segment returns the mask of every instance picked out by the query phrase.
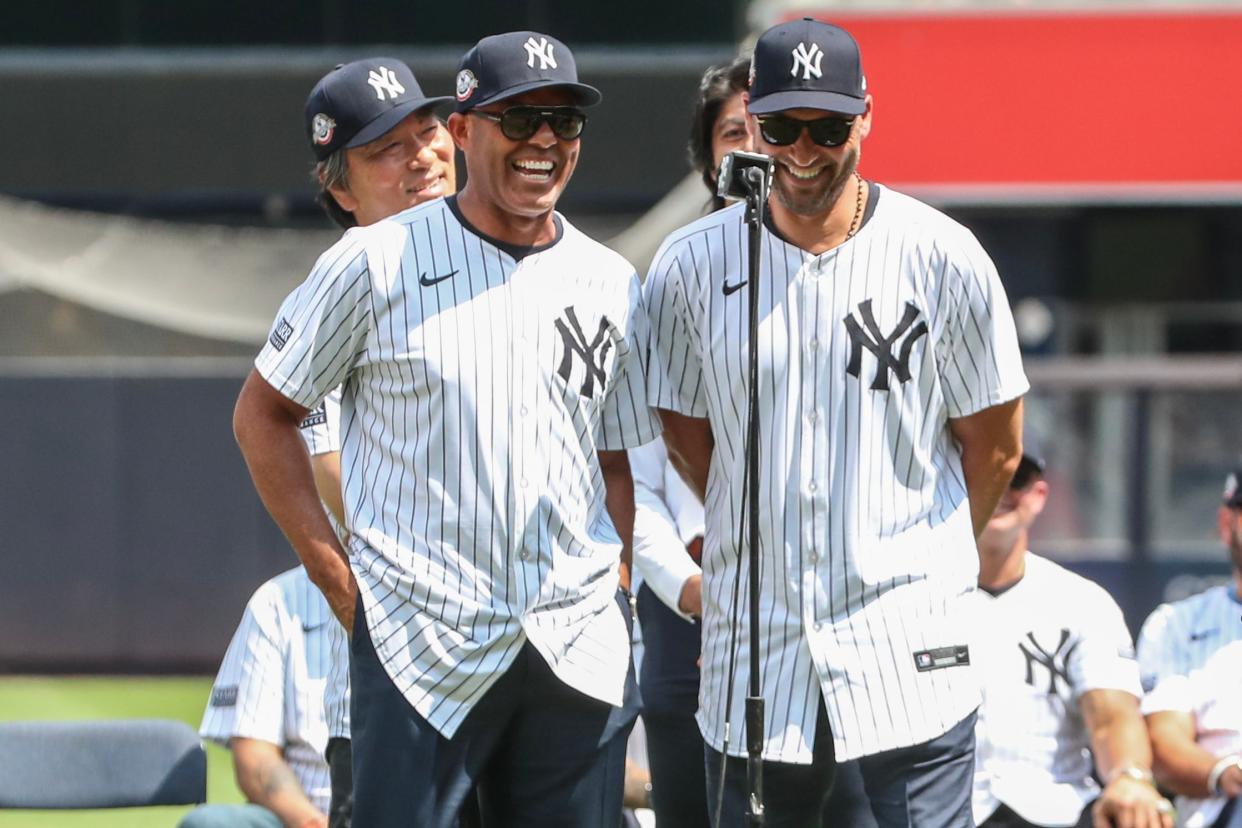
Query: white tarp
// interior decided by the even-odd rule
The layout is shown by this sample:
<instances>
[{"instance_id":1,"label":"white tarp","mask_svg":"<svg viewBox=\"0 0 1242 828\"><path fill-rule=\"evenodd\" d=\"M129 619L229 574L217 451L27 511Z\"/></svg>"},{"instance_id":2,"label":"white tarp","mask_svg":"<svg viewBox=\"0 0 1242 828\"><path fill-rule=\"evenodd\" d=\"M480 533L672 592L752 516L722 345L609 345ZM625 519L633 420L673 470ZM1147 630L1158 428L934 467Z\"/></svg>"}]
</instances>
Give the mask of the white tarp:
<instances>
[{"instance_id":1,"label":"white tarp","mask_svg":"<svg viewBox=\"0 0 1242 828\"><path fill-rule=\"evenodd\" d=\"M60 209L0 196L0 292L30 288L113 315L192 335L244 343L261 342L282 299L303 280L319 255L340 237L339 231L248 228L185 224ZM665 234L696 217L706 202L706 193L697 179L687 178L640 220L610 243L638 267L641 276Z\"/></svg>"}]
</instances>

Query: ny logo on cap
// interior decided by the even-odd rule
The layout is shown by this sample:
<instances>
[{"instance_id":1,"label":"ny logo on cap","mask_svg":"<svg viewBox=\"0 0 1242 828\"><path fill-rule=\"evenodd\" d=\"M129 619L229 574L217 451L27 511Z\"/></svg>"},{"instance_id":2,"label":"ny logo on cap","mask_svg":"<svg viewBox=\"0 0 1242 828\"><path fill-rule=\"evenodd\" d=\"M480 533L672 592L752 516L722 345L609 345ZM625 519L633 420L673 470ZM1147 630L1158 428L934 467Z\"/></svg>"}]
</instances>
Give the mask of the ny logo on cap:
<instances>
[{"instance_id":1,"label":"ny logo on cap","mask_svg":"<svg viewBox=\"0 0 1242 828\"><path fill-rule=\"evenodd\" d=\"M797 77L801 68L803 81L810 80L812 75L816 78L822 78L821 64L823 53L817 43L812 43L808 51L806 44L800 42L797 47L791 53L793 60L791 76Z\"/></svg>"},{"instance_id":2,"label":"ny logo on cap","mask_svg":"<svg viewBox=\"0 0 1242 828\"><path fill-rule=\"evenodd\" d=\"M555 69L559 67L553 55L553 46L545 37L536 42L533 36L525 42L524 47L528 55L528 67L534 68L536 58L540 63L539 70Z\"/></svg>"},{"instance_id":3,"label":"ny logo on cap","mask_svg":"<svg viewBox=\"0 0 1242 828\"><path fill-rule=\"evenodd\" d=\"M405 94L405 89L397 79L393 71L385 67L381 66L378 71L370 70L367 82L374 88L378 101L383 101L386 93L390 99L394 99L400 94Z\"/></svg>"}]
</instances>

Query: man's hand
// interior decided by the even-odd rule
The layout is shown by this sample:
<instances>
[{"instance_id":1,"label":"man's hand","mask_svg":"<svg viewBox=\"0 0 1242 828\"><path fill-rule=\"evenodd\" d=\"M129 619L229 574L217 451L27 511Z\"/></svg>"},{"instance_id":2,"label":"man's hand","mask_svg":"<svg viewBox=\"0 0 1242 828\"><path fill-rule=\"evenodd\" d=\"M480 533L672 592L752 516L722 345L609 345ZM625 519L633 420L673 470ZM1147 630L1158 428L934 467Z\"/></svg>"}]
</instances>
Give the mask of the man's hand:
<instances>
[{"instance_id":1,"label":"man's hand","mask_svg":"<svg viewBox=\"0 0 1242 828\"><path fill-rule=\"evenodd\" d=\"M700 618L702 614L702 574L696 574L686 579L680 592L678 606L681 612L696 618Z\"/></svg>"},{"instance_id":2,"label":"man's hand","mask_svg":"<svg viewBox=\"0 0 1242 828\"><path fill-rule=\"evenodd\" d=\"M1106 786L1093 806L1093 828L1174 828L1173 807L1156 789L1152 784L1126 775L1119 775Z\"/></svg>"}]
</instances>

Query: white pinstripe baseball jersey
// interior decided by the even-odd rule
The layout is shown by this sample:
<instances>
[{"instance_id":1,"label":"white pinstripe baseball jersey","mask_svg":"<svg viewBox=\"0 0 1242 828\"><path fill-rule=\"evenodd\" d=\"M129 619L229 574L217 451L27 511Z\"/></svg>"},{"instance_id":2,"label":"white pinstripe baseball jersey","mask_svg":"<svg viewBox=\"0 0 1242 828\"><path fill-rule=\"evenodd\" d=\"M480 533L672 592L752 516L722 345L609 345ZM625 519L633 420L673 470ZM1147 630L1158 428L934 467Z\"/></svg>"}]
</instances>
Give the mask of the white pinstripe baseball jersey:
<instances>
[{"instance_id":1,"label":"white pinstripe baseball jersey","mask_svg":"<svg viewBox=\"0 0 1242 828\"><path fill-rule=\"evenodd\" d=\"M328 625L328 637L329 663L323 701L329 738L350 738L349 688L349 636L341 625L335 622ZM300 433L311 456L341 451L340 425L341 391L340 387L333 389L300 423ZM328 509L329 520L345 543L347 535Z\"/></svg>"},{"instance_id":2,"label":"white pinstripe baseball jersey","mask_svg":"<svg viewBox=\"0 0 1242 828\"><path fill-rule=\"evenodd\" d=\"M328 739L322 700L328 661L327 631L336 623L323 596L300 566L266 581L251 597L216 677L200 729L200 735L225 745L234 737L257 739L277 745L312 803L327 814L330 796L329 770L323 753Z\"/></svg>"},{"instance_id":3,"label":"white pinstripe baseball jersey","mask_svg":"<svg viewBox=\"0 0 1242 828\"><path fill-rule=\"evenodd\" d=\"M622 450L656 437L659 425L643 401L642 350L646 325L636 276L628 263L557 217L558 239L539 249L515 250L473 231L449 198L421 205L375 225L351 230L320 259L307 281L286 300L255 366L285 396L310 408L341 382L343 494L354 565L376 651L393 681L420 714L448 738L528 638L566 685L619 706L630 653L626 627L615 598L620 542L607 512L597 450Z\"/></svg>"},{"instance_id":4,"label":"white pinstripe baseball jersey","mask_svg":"<svg viewBox=\"0 0 1242 828\"><path fill-rule=\"evenodd\" d=\"M679 609L681 590L688 578L701 573L700 567L685 551L689 541L702 533L703 515L702 505L668 463L667 448L661 438L640 447L628 450L635 489L635 521L633 550L635 569L663 603L687 620L692 620ZM694 532L686 538L684 531Z\"/></svg>"},{"instance_id":5,"label":"white pinstripe baseball jersey","mask_svg":"<svg viewBox=\"0 0 1242 828\"><path fill-rule=\"evenodd\" d=\"M967 640L957 609L976 581L978 564L958 448L947 427L947 418L965 416L1021 395L1027 387L1006 297L990 259L967 229L909 197L872 184L873 213L853 238L817 257L787 243L767 227L762 234L760 299L761 587L762 680L766 702L765 759L809 763L819 696L824 695L839 761L922 742L942 734L974 710L979 696L972 672L964 667ZM706 740L718 750L722 745L732 586L738 559L737 528L742 507L748 330L744 206L735 204L672 233L657 254L645 286L653 338L648 399L654 406L709 419L716 442L708 481L704 562L704 650L699 719ZM736 673L732 721L740 734L747 670ZM738 664L748 663L747 625L743 618ZM734 737L728 752L743 755L744 739Z\"/></svg>"},{"instance_id":6,"label":"white pinstripe baseball jersey","mask_svg":"<svg viewBox=\"0 0 1242 828\"><path fill-rule=\"evenodd\" d=\"M1172 603L1161 604L1148 616L1141 629L1138 640L1138 656L1144 690L1151 691L1161 681L1171 675L1185 675L1203 666L1211 655L1228 643L1242 639L1242 602L1232 581Z\"/></svg>"},{"instance_id":7,"label":"white pinstripe baseball jersey","mask_svg":"<svg viewBox=\"0 0 1242 828\"><path fill-rule=\"evenodd\" d=\"M1224 645L1206 659L1204 665L1191 671L1188 675L1176 674L1166 677L1144 698L1142 709L1144 714L1171 710L1190 713L1194 715L1197 745L1214 756L1242 755L1242 639ZM1179 796L1175 803L1181 826L1185 828L1207 828L1216 820L1225 804L1224 797L1201 799Z\"/></svg>"},{"instance_id":8,"label":"white pinstripe baseball jersey","mask_svg":"<svg viewBox=\"0 0 1242 828\"><path fill-rule=\"evenodd\" d=\"M970 651L981 677L983 698L976 730L974 817L978 825L1003 802L1029 822L1039 825L1076 825L1084 805L1100 794L1094 778L1089 739L1079 703L1083 694L1092 690L1118 690L1142 697L1132 640L1118 604L1100 586L1046 559L1027 553L1024 578L997 596L976 591Z\"/></svg>"}]
</instances>

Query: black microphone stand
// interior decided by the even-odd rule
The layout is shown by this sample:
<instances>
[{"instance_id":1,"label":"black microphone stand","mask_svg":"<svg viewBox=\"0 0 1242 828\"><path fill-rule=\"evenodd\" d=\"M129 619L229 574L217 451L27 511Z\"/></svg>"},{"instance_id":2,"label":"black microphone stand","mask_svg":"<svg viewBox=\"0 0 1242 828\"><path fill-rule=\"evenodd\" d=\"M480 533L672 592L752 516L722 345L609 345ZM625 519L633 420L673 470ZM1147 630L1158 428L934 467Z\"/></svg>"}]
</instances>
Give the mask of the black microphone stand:
<instances>
[{"instance_id":1,"label":"black microphone stand","mask_svg":"<svg viewBox=\"0 0 1242 828\"><path fill-rule=\"evenodd\" d=\"M749 339L749 392L746 446L747 503L749 562L749 692L745 702L748 795L747 824L755 828L766 824L763 790L764 701L761 690L759 650L760 539L759 524L759 374L758 345L761 237L768 197L768 178L762 169L752 166L743 172L747 190L745 221L748 225Z\"/></svg>"}]
</instances>

